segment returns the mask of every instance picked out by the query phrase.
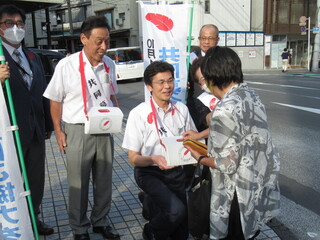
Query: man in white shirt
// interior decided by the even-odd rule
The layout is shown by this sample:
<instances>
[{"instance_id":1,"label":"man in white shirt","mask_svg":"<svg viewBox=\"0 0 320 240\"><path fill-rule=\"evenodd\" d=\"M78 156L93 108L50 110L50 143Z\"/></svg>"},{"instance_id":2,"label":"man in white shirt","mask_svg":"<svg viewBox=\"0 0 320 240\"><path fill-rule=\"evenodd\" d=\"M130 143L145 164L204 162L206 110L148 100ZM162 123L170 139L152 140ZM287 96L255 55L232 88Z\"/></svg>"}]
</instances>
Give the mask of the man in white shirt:
<instances>
[{"instance_id":1,"label":"man in white shirt","mask_svg":"<svg viewBox=\"0 0 320 240\"><path fill-rule=\"evenodd\" d=\"M92 223L93 231L102 234L104 238L113 239L119 239L119 234L111 227L107 217L111 206L112 184L112 168L114 145L112 134L84 134L84 127L87 111L93 106L112 106L111 95L115 95L118 90L116 82L113 61L105 55L110 39L109 26L104 17L91 16L82 23L80 38L83 45L83 50L61 60L56 67L54 74L44 94L50 100L51 112L58 145L61 152L66 153L67 165L67 173L69 189L69 222L75 234L75 240L86 240L90 239L87 231ZM88 196L90 175L92 171L94 200L90 220L87 217ZM64 130L61 124L61 118L64 123Z\"/></svg>"},{"instance_id":2,"label":"man in white shirt","mask_svg":"<svg viewBox=\"0 0 320 240\"><path fill-rule=\"evenodd\" d=\"M174 68L169 63L165 62L155 61L148 66L144 73L144 79L146 86L151 93L151 98L145 102L141 103L130 112L127 122L126 129L122 146L128 150L128 157L131 164L135 167L134 171L137 184L150 198L153 206L150 209L150 222L145 225L143 233L144 239L177 239L182 240L188 238L187 215L187 208L185 186L185 176L181 166L175 167L169 167L163 153L164 146L162 138L173 136L180 136L189 129L195 129L194 124L185 105L180 102L174 102L170 100L172 94L174 89Z\"/></svg>"}]
</instances>

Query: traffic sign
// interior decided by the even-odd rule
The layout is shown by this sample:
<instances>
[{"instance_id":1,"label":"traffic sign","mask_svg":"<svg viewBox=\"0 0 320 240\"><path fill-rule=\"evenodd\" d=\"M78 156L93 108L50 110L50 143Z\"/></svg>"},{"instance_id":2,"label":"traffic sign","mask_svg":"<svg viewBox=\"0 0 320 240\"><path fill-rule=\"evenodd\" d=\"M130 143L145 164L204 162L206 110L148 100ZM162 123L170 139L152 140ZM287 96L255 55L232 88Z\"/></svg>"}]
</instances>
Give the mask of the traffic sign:
<instances>
[{"instance_id":1,"label":"traffic sign","mask_svg":"<svg viewBox=\"0 0 320 240\"><path fill-rule=\"evenodd\" d=\"M301 32L306 32L307 28L304 26L301 27Z\"/></svg>"},{"instance_id":2,"label":"traffic sign","mask_svg":"<svg viewBox=\"0 0 320 240\"><path fill-rule=\"evenodd\" d=\"M315 34L320 32L320 27L313 27L313 33Z\"/></svg>"},{"instance_id":3,"label":"traffic sign","mask_svg":"<svg viewBox=\"0 0 320 240\"><path fill-rule=\"evenodd\" d=\"M301 16L299 19L300 24L301 23L305 23L307 19L305 16Z\"/></svg>"}]
</instances>

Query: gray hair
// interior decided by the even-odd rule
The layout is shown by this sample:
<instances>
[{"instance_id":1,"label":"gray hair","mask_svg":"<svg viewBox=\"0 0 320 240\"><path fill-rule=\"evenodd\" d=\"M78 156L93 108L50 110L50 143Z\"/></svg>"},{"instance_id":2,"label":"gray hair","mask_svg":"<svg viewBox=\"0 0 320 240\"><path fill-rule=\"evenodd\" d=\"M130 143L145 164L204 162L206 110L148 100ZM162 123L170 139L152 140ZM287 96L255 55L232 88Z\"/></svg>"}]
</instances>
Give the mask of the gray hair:
<instances>
[{"instance_id":1,"label":"gray hair","mask_svg":"<svg viewBox=\"0 0 320 240\"><path fill-rule=\"evenodd\" d=\"M201 31L202 33L203 28L213 28L215 31L218 37L219 35L219 30L217 26L213 24L206 24L202 26L199 32L199 36L201 36Z\"/></svg>"}]
</instances>

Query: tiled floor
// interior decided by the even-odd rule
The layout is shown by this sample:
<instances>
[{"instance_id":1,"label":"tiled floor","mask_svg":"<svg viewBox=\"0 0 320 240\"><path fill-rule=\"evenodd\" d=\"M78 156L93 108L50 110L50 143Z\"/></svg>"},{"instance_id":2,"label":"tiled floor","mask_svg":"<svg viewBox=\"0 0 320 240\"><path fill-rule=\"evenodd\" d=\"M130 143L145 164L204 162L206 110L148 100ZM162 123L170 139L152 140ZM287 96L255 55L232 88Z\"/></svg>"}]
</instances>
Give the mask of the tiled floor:
<instances>
[{"instance_id":1,"label":"tiled floor","mask_svg":"<svg viewBox=\"0 0 320 240\"><path fill-rule=\"evenodd\" d=\"M133 168L127 160L127 152L121 148L123 133L114 134L115 146L115 157L113 167L113 199L111 209L109 214L109 218L113 226L121 234L121 240L134 240L142 239L142 232L145 221L141 214L141 205L136 194L140 191L135 182L133 175ZM65 167L65 156L59 153L56 141L54 134L49 141L47 139L46 146L47 159L46 172L45 193L42 205L42 216L45 222L54 228L55 234L45 237L41 236L40 240L54 240L58 239L69 240L73 240L73 234L68 224L67 205L68 194L67 193L67 175ZM262 240L279 240L274 231L266 225L262 232L257 239ZM90 228L89 232L91 240L98 240L103 239L101 235L93 233ZM92 205L92 187L90 193L89 212Z\"/></svg>"}]
</instances>

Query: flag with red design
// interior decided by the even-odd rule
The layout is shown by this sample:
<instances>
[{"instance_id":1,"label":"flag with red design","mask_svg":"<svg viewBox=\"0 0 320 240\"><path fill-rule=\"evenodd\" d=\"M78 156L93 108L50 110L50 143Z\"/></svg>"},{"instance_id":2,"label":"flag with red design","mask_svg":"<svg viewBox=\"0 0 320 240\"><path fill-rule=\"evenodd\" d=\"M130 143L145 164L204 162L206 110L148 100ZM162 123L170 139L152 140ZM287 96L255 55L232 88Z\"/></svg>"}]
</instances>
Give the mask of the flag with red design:
<instances>
[{"instance_id":1,"label":"flag with red design","mask_svg":"<svg viewBox=\"0 0 320 240\"><path fill-rule=\"evenodd\" d=\"M185 99L187 88L187 66L186 62L187 56L187 40L189 25L188 27L189 19L189 5L185 4L169 5L144 4L140 2L141 12L141 17L140 15L142 26L143 45L145 68L152 62L157 60L169 62L175 69L175 80L173 93L171 99L185 103ZM145 87L145 101L151 96L149 92Z\"/></svg>"}]
</instances>

